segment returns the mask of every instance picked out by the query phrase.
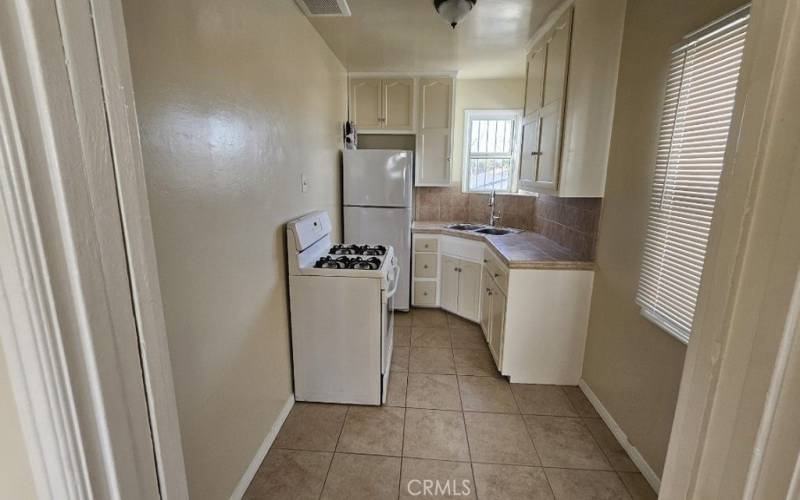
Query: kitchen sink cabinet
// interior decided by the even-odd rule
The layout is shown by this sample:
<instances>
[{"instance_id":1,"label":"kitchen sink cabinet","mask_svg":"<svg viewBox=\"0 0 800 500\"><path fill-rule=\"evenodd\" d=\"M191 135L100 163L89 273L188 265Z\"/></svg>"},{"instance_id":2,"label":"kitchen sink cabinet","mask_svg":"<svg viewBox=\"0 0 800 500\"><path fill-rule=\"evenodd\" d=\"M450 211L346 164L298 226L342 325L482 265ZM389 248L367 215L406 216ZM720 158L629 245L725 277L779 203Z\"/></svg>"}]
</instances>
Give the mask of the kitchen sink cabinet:
<instances>
[{"instance_id":1,"label":"kitchen sink cabinet","mask_svg":"<svg viewBox=\"0 0 800 500\"><path fill-rule=\"evenodd\" d=\"M465 261L461 261L459 265L460 270L458 311L456 312L463 317L475 321L479 320L479 315L481 272L481 265L477 263Z\"/></svg>"},{"instance_id":2,"label":"kitchen sink cabinet","mask_svg":"<svg viewBox=\"0 0 800 500\"><path fill-rule=\"evenodd\" d=\"M479 317L480 289L481 268L480 264L449 256L442 256L442 265L441 308L473 321L478 321Z\"/></svg>"},{"instance_id":3,"label":"kitchen sink cabinet","mask_svg":"<svg viewBox=\"0 0 800 500\"><path fill-rule=\"evenodd\" d=\"M438 307L478 323L499 371L515 383L577 385L581 375L594 273L586 269L555 269L528 265L516 267L505 262L488 243L454 236L421 233L414 236L415 269L425 269L424 265L434 266L434 256L439 259L435 278L423 277L415 272L413 284L414 307ZM438 301L434 298L437 288L440 292Z\"/></svg>"},{"instance_id":4,"label":"kitchen sink cabinet","mask_svg":"<svg viewBox=\"0 0 800 500\"><path fill-rule=\"evenodd\" d=\"M451 312L457 312L458 308L459 278L459 260L455 258L446 256L442 256L441 296L440 300L441 308Z\"/></svg>"}]
</instances>

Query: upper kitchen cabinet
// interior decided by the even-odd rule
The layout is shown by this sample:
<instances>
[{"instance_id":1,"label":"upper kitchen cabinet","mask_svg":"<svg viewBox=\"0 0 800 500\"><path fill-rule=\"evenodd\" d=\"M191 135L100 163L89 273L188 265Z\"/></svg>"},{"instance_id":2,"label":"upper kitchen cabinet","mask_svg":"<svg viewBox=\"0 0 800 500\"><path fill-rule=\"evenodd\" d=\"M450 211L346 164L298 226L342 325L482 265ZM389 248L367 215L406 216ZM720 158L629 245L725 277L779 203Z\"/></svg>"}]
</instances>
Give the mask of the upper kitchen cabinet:
<instances>
[{"instance_id":1,"label":"upper kitchen cabinet","mask_svg":"<svg viewBox=\"0 0 800 500\"><path fill-rule=\"evenodd\" d=\"M391 80L383 80L382 84L384 119L383 124L385 129L395 131L414 131L414 79L393 79Z\"/></svg>"},{"instance_id":2,"label":"upper kitchen cabinet","mask_svg":"<svg viewBox=\"0 0 800 500\"><path fill-rule=\"evenodd\" d=\"M526 77L525 102L524 115L528 116L540 109L542 105L542 99L544 87L546 52L547 46L543 40L535 46L528 55Z\"/></svg>"},{"instance_id":3,"label":"upper kitchen cabinet","mask_svg":"<svg viewBox=\"0 0 800 500\"><path fill-rule=\"evenodd\" d=\"M414 131L414 78L387 79L375 78L352 78L350 82L350 120L356 123L359 133L408 133Z\"/></svg>"},{"instance_id":4,"label":"upper kitchen cabinet","mask_svg":"<svg viewBox=\"0 0 800 500\"><path fill-rule=\"evenodd\" d=\"M570 8L559 17L555 24L534 47L529 55L526 88L526 115L523 121L522 148L518 185L520 190L550 193L556 193L558 189L558 176L560 164L561 141L570 46L573 9Z\"/></svg>"},{"instance_id":5,"label":"upper kitchen cabinet","mask_svg":"<svg viewBox=\"0 0 800 500\"><path fill-rule=\"evenodd\" d=\"M382 83L380 79L359 79L350 81L350 120L355 122L360 129L380 129L382 125Z\"/></svg>"},{"instance_id":6,"label":"upper kitchen cabinet","mask_svg":"<svg viewBox=\"0 0 800 500\"><path fill-rule=\"evenodd\" d=\"M452 78L420 78L419 83L419 98L418 131L417 142L418 146L415 185L420 186L446 186L450 184L451 157L452 146L453 94L454 83Z\"/></svg>"},{"instance_id":7,"label":"upper kitchen cabinet","mask_svg":"<svg viewBox=\"0 0 800 500\"><path fill-rule=\"evenodd\" d=\"M527 60L525 110L523 121L521 155L518 184L520 190L569 197L603 197L604 191L615 98L618 67L624 20L625 0L574 0L561 9L536 34Z\"/></svg>"}]
</instances>

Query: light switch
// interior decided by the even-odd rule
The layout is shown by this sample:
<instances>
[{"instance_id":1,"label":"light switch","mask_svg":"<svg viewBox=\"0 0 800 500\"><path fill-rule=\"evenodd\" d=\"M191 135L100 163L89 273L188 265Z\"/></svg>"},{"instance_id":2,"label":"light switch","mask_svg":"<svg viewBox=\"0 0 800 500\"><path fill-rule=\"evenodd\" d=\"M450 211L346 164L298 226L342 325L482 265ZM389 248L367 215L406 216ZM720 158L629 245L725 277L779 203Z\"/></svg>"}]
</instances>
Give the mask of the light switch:
<instances>
[{"instance_id":1,"label":"light switch","mask_svg":"<svg viewBox=\"0 0 800 500\"><path fill-rule=\"evenodd\" d=\"M301 173L301 192L307 192L309 188L309 182L308 177L305 173Z\"/></svg>"}]
</instances>

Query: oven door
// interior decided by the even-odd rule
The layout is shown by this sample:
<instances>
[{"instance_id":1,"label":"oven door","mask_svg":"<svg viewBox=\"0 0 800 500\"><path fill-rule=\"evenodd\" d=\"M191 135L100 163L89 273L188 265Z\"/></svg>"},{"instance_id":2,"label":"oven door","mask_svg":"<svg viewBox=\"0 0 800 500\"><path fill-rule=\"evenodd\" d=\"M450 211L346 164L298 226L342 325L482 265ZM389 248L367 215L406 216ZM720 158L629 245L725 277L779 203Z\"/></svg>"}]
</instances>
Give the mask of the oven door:
<instances>
[{"instance_id":1,"label":"oven door","mask_svg":"<svg viewBox=\"0 0 800 500\"><path fill-rule=\"evenodd\" d=\"M382 399L385 403L387 390L393 346L394 312L394 296L397 290L399 278L399 266L395 257L392 262L391 280L389 278L387 289L383 290L382 297L382 307L381 356L381 373L383 377L383 390Z\"/></svg>"}]
</instances>

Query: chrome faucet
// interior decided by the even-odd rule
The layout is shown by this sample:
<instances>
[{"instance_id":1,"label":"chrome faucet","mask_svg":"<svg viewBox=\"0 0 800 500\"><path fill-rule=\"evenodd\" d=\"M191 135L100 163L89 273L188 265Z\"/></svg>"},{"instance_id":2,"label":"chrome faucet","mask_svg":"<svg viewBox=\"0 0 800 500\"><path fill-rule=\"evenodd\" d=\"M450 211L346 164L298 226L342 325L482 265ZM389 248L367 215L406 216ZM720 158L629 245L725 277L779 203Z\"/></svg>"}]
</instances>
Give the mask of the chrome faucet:
<instances>
[{"instance_id":1,"label":"chrome faucet","mask_svg":"<svg viewBox=\"0 0 800 500\"><path fill-rule=\"evenodd\" d=\"M496 193L493 189L490 195L488 206L491 207L491 212L489 220L489 225L493 227L495 226L501 217L499 215L495 215L496 199Z\"/></svg>"}]
</instances>

